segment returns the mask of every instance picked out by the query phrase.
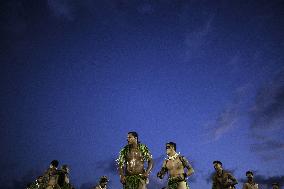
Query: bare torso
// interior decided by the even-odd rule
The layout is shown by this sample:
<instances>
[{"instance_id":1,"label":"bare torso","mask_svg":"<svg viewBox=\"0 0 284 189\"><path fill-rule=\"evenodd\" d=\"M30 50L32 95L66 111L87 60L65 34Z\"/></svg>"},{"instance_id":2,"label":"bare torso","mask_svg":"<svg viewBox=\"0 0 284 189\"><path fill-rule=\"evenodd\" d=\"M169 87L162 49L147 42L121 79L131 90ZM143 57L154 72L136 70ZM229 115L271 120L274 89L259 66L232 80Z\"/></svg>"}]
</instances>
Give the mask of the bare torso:
<instances>
[{"instance_id":1,"label":"bare torso","mask_svg":"<svg viewBox=\"0 0 284 189\"><path fill-rule=\"evenodd\" d=\"M166 167L168 170L168 174L169 172L170 177L177 177L183 175L184 172L184 168L182 163L181 161L177 156L177 158L169 160L166 161Z\"/></svg>"},{"instance_id":2,"label":"bare torso","mask_svg":"<svg viewBox=\"0 0 284 189\"><path fill-rule=\"evenodd\" d=\"M130 150L127 155L126 158L126 175L132 175L143 174L145 172L144 167L144 162L142 154L138 149L139 148L130 148Z\"/></svg>"}]
</instances>

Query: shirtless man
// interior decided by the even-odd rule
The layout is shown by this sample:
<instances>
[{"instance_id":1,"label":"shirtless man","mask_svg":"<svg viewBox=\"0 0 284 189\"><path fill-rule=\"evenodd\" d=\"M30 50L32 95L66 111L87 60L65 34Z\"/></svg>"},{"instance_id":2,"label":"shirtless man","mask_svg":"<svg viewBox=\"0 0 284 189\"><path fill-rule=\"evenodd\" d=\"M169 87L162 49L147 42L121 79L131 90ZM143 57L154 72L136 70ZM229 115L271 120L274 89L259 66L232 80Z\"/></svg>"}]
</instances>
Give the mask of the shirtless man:
<instances>
[{"instance_id":1,"label":"shirtless man","mask_svg":"<svg viewBox=\"0 0 284 189\"><path fill-rule=\"evenodd\" d=\"M45 188L47 186L49 181L51 177L56 176L56 183L57 181L57 175L58 171L57 168L59 163L58 160L55 160L51 161L49 168L46 170L43 176L43 184Z\"/></svg>"},{"instance_id":2,"label":"shirtless man","mask_svg":"<svg viewBox=\"0 0 284 189\"><path fill-rule=\"evenodd\" d=\"M279 189L280 188L278 183L273 183L272 185L272 189Z\"/></svg>"},{"instance_id":3,"label":"shirtless man","mask_svg":"<svg viewBox=\"0 0 284 189\"><path fill-rule=\"evenodd\" d=\"M213 162L214 168L216 172L213 176L212 179L213 183L212 185L212 189L235 189L235 185L238 184L238 183L235 177L230 173L224 170L223 171L222 163L219 161L215 161Z\"/></svg>"},{"instance_id":4,"label":"shirtless man","mask_svg":"<svg viewBox=\"0 0 284 189\"><path fill-rule=\"evenodd\" d=\"M167 189L189 189L189 187L186 181L186 178L190 176L194 173L194 169L192 167L189 163L187 159L176 152L176 144L173 142L168 142L170 143L166 143L166 153L168 157L163 163L162 168L157 174L157 178L158 176L161 180L167 172L169 174L168 185ZM187 171L185 172L184 168L185 169L186 167Z\"/></svg>"},{"instance_id":5,"label":"shirtless man","mask_svg":"<svg viewBox=\"0 0 284 189\"><path fill-rule=\"evenodd\" d=\"M71 182L70 184L70 180L69 173L70 175L70 170L69 166L65 164L66 165L62 165L61 168L62 169L58 171L58 178L57 182L58 184L61 188L62 189L71 189L72 187Z\"/></svg>"},{"instance_id":6,"label":"shirtless man","mask_svg":"<svg viewBox=\"0 0 284 189\"><path fill-rule=\"evenodd\" d=\"M46 188L47 189L61 189L59 185L57 183L57 177L53 175L54 176L51 176L49 180L48 185Z\"/></svg>"},{"instance_id":7,"label":"shirtless man","mask_svg":"<svg viewBox=\"0 0 284 189\"><path fill-rule=\"evenodd\" d=\"M146 185L148 184L148 177L151 170L152 170L153 164L152 156L149 150L146 145L142 144L138 141L138 134L135 132L129 132L127 136L127 140L128 144L121 150L119 154L119 158L117 160L119 173L120 177L120 181L123 185L123 189L146 189ZM147 162L147 166L146 171L144 168L144 162Z\"/></svg>"},{"instance_id":8,"label":"shirtless man","mask_svg":"<svg viewBox=\"0 0 284 189\"><path fill-rule=\"evenodd\" d=\"M107 184L109 180L108 179L106 176L102 176L100 179L100 180L97 186L96 186L92 189L107 189Z\"/></svg>"},{"instance_id":9,"label":"shirtless man","mask_svg":"<svg viewBox=\"0 0 284 189\"><path fill-rule=\"evenodd\" d=\"M42 176L38 176L36 180L28 185L26 189L44 189L43 182L42 184L42 179L43 177Z\"/></svg>"},{"instance_id":10,"label":"shirtless man","mask_svg":"<svg viewBox=\"0 0 284 189\"><path fill-rule=\"evenodd\" d=\"M246 173L247 179L248 179L246 183L243 184L243 189L258 189L258 184L254 182L253 177L253 172L251 171L247 171Z\"/></svg>"}]
</instances>

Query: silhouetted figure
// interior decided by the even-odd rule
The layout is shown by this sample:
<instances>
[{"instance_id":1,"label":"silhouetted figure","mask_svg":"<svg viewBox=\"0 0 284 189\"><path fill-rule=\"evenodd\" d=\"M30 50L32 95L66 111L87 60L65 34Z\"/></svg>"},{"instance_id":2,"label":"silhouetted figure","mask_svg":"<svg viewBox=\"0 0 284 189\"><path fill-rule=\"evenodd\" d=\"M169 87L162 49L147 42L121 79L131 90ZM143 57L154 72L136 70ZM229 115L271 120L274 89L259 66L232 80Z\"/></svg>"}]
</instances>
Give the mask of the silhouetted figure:
<instances>
[{"instance_id":1,"label":"silhouetted figure","mask_svg":"<svg viewBox=\"0 0 284 189\"><path fill-rule=\"evenodd\" d=\"M213 162L214 168L216 172L213 176L212 181L213 181L212 188L213 189L235 189L235 185L238 184L238 183L235 177L230 173L224 170L223 171L222 163L219 161L215 161Z\"/></svg>"},{"instance_id":2,"label":"silhouetted figure","mask_svg":"<svg viewBox=\"0 0 284 189\"><path fill-rule=\"evenodd\" d=\"M71 185L69 176L70 170L68 166L69 165L62 165L61 170L58 170L58 178L57 182L58 184L61 188L62 189L71 189L72 187L72 185Z\"/></svg>"},{"instance_id":3,"label":"silhouetted figure","mask_svg":"<svg viewBox=\"0 0 284 189\"><path fill-rule=\"evenodd\" d=\"M31 183L30 188L31 189L44 189L43 178L43 176L38 176L36 180L34 181L36 182Z\"/></svg>"},{"instance_id":4,"label":"silhouetted figure","mask_svg":"<svg viewBox=\"0 0 284 189\"><path fill-rule=\"evenodd\" d=\"M107 189L107 185L109 180L108 179L106 176L102 176L100 179L99 184L98 182L98 186L97 184L93 189Z\"/></svg>"},{"instance_id":5,"label":"silhouetted figure","mask_svg":"<svg viewBox=\"0 0 284 189\"><path fill-rule=\"evenodd\" d=\"M33 183L29 183L26 185L26 189L30 189L32 184Z\"/></svg>"},{"instance_id":6,"label":"silhouetted figure","mask_svg":"<svg viewBox=\"0 0 284 189\"><path fill-rule=\"evenodd\" d=\"M48 169L45 172L43 176L43 183L44 187L47 187L49 182L50 178L53 177L56 179L56 184L57 182L57 168L59 163L58 160L52 160L50 164Z\"/></svg>"},{"instance_id":7,"label":"silhouetted figure","mask_svg":"<svg viewBox=\"0 0 284 189\"><path fill-rule=\"evenodd\" d=\"M166 153L168 157L163 163L161 170L157 173L157 178L158 176L161 180L167 172L169 174L168 183L168 189L189 189L189 187L186 180L188 176L191 176L194 172L194 170L187 159L176 152L176 143L172 142L168 142L170 143L166 143ZM187 170L185 173L185 169Z\"/></svg>"},{"instance_id":8,"label":"silhouetted figure","mask_svg":"<svg viewBox=\"0 0 284 189\"><path fill-rule=\"evenodd\" d=\"M253 172L251 171L247 171L246 174L247 178L247 182L243 184L243 189L258 189L258 184L254 182L253 176Z\"/></svg>"},{"instance_id":9,"label":"silhouetted figure","mask_svg":"<svg viewBox=\"0 0 284 189\"><path fill-rule=\"evenodd\" d=\"M153 163L152 156L147 146L138 142L138 134L135 132L129 132L127 136L127 140L128 144L121 150L119 154L119 158L117 160L120 178L121 183L123 184L123 188L126 189L146 189L146 185L148 184L148 177L151 170L153 166ZM147 162L147 166L146 171L144 168L144 162Z\"/></svg>"},{"instance_id":10,"label":"silhouetted figure","mask_svg":"<svg viewBox=\"0 0 284 189\"><path fill-rule=\"evenodd\" d=\"M50 176L47 187L45 188L48 189L61 189L59 185L57 183L57 176L55 175L51 176Z\"/></svg>"},{"instance_id":11,"label":"silhouetted figure","mask_svg":"<svg viewBox=\"0 0 284 189\"><path fill-rule=\"evenodd\" d=\"M278 183L272 183L272 189L280 189L280 187Z\"/></svg>"}]
</instances>

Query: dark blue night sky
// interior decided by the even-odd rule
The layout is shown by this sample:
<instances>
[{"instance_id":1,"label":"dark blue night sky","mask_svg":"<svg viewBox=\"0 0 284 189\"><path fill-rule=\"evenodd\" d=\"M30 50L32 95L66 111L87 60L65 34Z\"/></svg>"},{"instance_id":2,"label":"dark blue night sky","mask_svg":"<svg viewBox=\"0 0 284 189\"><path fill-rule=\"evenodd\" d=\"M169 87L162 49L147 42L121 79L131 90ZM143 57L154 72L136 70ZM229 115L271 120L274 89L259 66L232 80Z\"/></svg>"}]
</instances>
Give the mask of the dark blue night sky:
<instances>
[{"instance_id":1,"label":"dark blue night sky","mask_svg":"<svg viewBox=\"0 0 284 189\"><path fill-rule=\"evenodd\" d=\"M165 156L164 144L174 140L177 144L177 149L190 160L196 172L189 182L192 189L203 189L211 187L210 175L213 171L212 161L217 159L222 161L225 168L232 171L239 181L238 189L241 189L246 170L253 170L264 189L274 180L284 184L284 53L284 1L270 0L234 0L230 1L196 0L57 0L2 0L0 4L1 41L0 48L0 60L1 94L0 99L1 189L18 189L33 180L47 168L51 160L58 159L61 165L68 164L71 168L71 180L78 189L85 189L96 183L102 174L110 177L110 188L116 189L121 188L114 160L117 158L119 150L125 145L128 131L138 131L141 142L147 144L151 151L155 160L155 167L150 179L149 189L160 189L167 182L158 180L155 176Z\"/></svg>"}]
</instances>

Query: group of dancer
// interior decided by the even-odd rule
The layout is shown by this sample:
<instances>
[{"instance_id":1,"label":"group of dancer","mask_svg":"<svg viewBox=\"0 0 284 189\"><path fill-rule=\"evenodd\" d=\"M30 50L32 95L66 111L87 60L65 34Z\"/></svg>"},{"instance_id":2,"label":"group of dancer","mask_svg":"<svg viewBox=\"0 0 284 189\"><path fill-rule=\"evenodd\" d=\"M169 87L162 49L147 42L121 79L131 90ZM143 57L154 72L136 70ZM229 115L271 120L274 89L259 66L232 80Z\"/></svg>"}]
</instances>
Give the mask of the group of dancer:
<instances>
[{"instance_id":1,"label":"group of dancer","mask_svg":"<svg viewBox=\"0 0 284 189\"><path fill-rule=\"evenodd\" d=\"M33 182L28 184L26 188L29 189L73 189L75 188L71 185L70 180L69 174L70 172L69 166L67 165L66 164L61 166L61 169L58 169L59 162L58 160L55 160L51 161L49 166L43 175L37 177L37 179Z\"/></svg>"},{"instance_id":2,"label":"group of dancer","mask_svg":"<svg viewBox=\"0 0 284 189\"><path fill-rule=\"evenodd\" d=\"M129 132L127 136L127 145L120 151L119 156L117 160L120 179L124 189L147 189L147 185L149 181L148 177L153 167L153 160L150 151L146 145L139 142L137 132ZM190 189L186 179L195 173L193 168L187 159L176 151L177 145L173 142L169 142L165 144L167 157L163 162L162 166L160 170L157 174L157 178L163 179L166 174L168 174L168 179L167 186L163 189ZM235 189L235 187L238 183L237 179L229 172L223 169L222 161L215 160L217 161L213 161L215 172L212 178L212 189ZM258 184L253 180L253 171L247 171L246 174L247 178L247 182L243 184L243 189L259 189ZM280 185L278 183L272 183L272 189L279 189ZM146 167L143 165L146 164Z\"/></svg>"},{"instance_id":3,"label":"group of dancer","mask_svg":"<svg viewBox=\"0 0 284 189\"><path fill-rule=\"evenodd\" d=\"M129 132L127 135L127 145L120 150L117 162L120 181L124 189L147 189L147 185L149 184L149 176L153 166L153 161L151 153L147 146L139 141L137 132ZM163 162L160 170L156 175L159 179L163 179L166 174L168 175L168 179L167 186L161 189L189 189L189 185L187 181L187 178L194 174L194 169L186 158L176 151L177 146L175 142L169 142L165 144L167 158ZM43 175L38 177L35 182L28 186L27 189L75 189L70 182L69 175L70 171L68 165L63 165L60 170L57 169L58 165L58 160L53 160L50 164L50 166ZM213 164L215 172L212 178L212 189L235 189L235 187L238 183L237 179L229 172L223 169L222 161L215 160ZM259 189L258 185L253 178L254 175L252 171L246 171L247 181L243 185L243 189ZM106 189L109 181L107 176L102 176L97 185L91 189ZM279 183L272 183L272 189L280 189Z\"/></svg>"},{"instance_id":4,"label":"group of dancer","mask_svg":"<svg viewBox=\"0 0 284 189\"><path fill-rule=\"evenodd\" d=\"M44 173L42 176L38 176L36 180L34 182L27 184L27 185L26 189L75 189L73 185L71 184L69 175L70 171L69 166L65 164L61 166L61 169L58 169L59 160L52 160L48 168ZM91 189L106 189L107 187L108 180L107 176L102 176L99 181L97 185L96 185Z\"/></svg>"}]
</instances>

